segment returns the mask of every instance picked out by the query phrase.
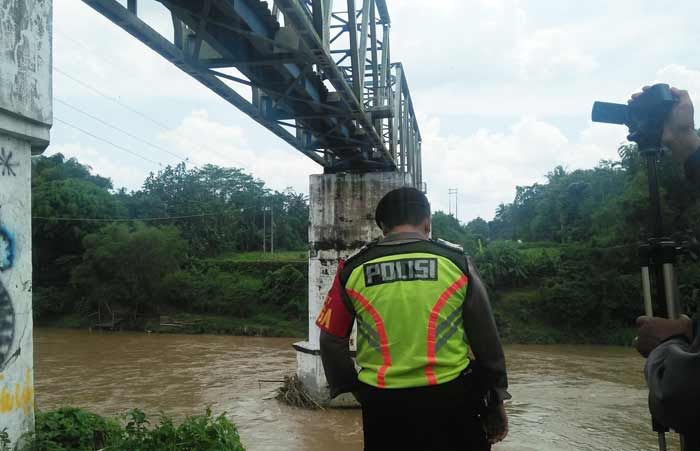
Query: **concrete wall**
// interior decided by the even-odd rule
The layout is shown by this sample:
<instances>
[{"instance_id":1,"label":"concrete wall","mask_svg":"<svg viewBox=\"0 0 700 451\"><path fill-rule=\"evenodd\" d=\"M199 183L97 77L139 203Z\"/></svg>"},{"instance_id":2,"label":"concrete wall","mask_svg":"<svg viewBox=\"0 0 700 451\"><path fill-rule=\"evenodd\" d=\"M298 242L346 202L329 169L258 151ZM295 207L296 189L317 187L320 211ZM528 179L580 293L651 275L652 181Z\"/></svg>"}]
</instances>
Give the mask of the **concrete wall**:
<instances>
[{"instance_id":1,"label":"concrete wall","mask_svg":"<svg viewBox=\"0 0 700 451\"><path fill-rule=\"evenodd\" d=\"M32 304L31 209L30 160L31 152L29 142L5 135L0 134L0 355L0 429L6 427L14 440L33 426L33 379ZM11 169L3 161L3 154Z\"/></svg>"},{"instance_id":2,"label":"concrete wall","mask_svg":"<svg viewBox=\"0 0 700 451\"><path fill-rule=\"evenodd\" d=\"M321 402L328 403L327 385L318 353L319 347L319 330L314 323L321 309L327 293L335 276L338 260L352 255L368 242L383 235L374 220L374 211L380 199L390 190L403 186L411 186L410 175L395 173L369 173L367 174L344 174L312 175L310 181L309 278L309 336L307 341L295 344L298 365L297 374L308 391ZM351 397L336 400L335 405L345 405L354 403Z\"/></svg>"},{"instance_id":3,"label":"concrete wall","mask_svg":"<svg viewBox=\"0 0 700 451\"><path fill-rule=\"evenodd\" d=\"M31 155L42 152L48 144L52 115L51 53L52 0L5 0L0 2L0 430L6 429L13 442L33 428L34 414L32 316L31 192Z\"/></svg>"}]
</instances>

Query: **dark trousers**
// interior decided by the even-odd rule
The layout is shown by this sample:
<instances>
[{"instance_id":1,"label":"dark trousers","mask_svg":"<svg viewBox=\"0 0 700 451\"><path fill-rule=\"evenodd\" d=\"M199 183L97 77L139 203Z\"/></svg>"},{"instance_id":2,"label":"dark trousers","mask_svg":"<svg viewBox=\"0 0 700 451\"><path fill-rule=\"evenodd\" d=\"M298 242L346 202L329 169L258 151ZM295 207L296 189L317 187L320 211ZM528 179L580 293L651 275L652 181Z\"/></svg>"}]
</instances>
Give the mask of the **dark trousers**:
<instances>
[{"instance_id":1,"label":"dark trousers","mask_svg":"<svg viewBox=\"0 0 700 451\"><path fill-rule=\"evenodd\" d=\"M391 450L410 451L486 451L490 450L482 424L477 414L476 403L470 399L468 389L462 379L436 386L411 389L378 389L364 384L357 394L362 406L363 413L364 451L387 451Z\"/></svg>"}]
</instances>

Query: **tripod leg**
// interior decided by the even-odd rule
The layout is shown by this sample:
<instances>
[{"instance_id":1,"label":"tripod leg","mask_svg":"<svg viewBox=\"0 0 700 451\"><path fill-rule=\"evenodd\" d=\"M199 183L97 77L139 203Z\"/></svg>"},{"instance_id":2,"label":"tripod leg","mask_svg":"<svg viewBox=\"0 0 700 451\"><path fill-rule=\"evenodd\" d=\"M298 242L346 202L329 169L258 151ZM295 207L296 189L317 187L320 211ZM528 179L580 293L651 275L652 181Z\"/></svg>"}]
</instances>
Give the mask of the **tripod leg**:
<instances>
[{"instance_id":1,"label":"tripod leg","mask_svg":"<svg viewBox=\"0 0 700 451\"><path fill-rule=\"evenodd\" d=\"M663 432L659 432L658 435L659 451L667 451L666 436L667 435Z\"/></svg>"},{"instance_id":2,"label":"tripod leg","mask_svg":"<svg viewBox=\"0 0 700 451\"><path fill-rule=\"evenodd\" d=\"M676 296L676 291L677 291L674 265L671 263L663 263L663 269L664 287L667 306L667 311L669 319L675 319L679 318L679 311Z\"/></svg>"},{"instance_id":3,"label":"tripod leg","mask_svg":"<svg viewBox=\"0 0 700 451\"><path fill-rule=\"evenodd\" d=\"M641 270L642 276L642 285L643 289L644 303L645 315L649 317L653 317L653 310L651 292L651 288L649 268L648 266L642 266Z\"/></svg>"}]
</instances>

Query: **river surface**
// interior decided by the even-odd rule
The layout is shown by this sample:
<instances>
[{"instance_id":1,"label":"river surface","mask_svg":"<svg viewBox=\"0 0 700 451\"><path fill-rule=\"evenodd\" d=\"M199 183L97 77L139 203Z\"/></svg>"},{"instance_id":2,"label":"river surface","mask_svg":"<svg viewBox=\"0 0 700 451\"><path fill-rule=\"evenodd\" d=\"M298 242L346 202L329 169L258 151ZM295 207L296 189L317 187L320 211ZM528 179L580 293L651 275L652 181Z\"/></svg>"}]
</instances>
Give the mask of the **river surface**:
<instances>
[{"instance_id":1,"label":"river surface","mask_svg":"<svg viewBox=\"0 0 700 451\"><path fill-rule=\"evenodd\" d=\"M101 414L112 415L137 407L153 414L161 412L176 418L203 413L207 405L217 414L223 412L237 424L244 444L248 450L356 451L362 449L361 415L358 410L307 411L282 405L272 398L279 380L295 371L296 359L291 339L196 335L174 335L119 333L91 333L83 331L37 329L35 333L35 381L37 408L48 409L69 404L87 408ZM642 369L643 361L631 348L576 346L508 346L506 352L513 401L509 404L510 434L506 441L493 448L498 451L553 451L656 450L656 436L650 431Z\"/></svg>"}]
</instances>

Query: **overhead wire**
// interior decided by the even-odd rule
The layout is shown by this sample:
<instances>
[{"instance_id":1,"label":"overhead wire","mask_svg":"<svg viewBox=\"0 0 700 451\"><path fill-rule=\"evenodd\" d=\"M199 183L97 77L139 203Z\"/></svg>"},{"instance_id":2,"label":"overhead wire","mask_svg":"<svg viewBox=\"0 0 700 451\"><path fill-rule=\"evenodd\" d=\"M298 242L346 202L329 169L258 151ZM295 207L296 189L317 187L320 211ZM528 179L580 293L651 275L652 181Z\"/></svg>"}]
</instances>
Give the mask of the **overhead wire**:
<instances>
[{"instance_id":1,"label":"overhead wire","mask_svg":"<svg viewBox=\"0 0 700 451\"><path fill-rule=\"evenodd\" d=\"M215 216L221 216L227 213L224 212L217 213L211 213L192 215L175 216L165 217L139 218L83 218L77 217L75 218L59 217L33 216L32 219L54 221L77 222L137 222L141 221L145 222L154 221L175 220L195 218Z\"/></svg>"},{"instance_id":2,"label":"overhead wire","mask_svg":"<svg viewBox=\"0 0 700 451\"><path fill-rule=\"evenodd\" d=\"M186 157L157 145L137 136L121 128L107 122L94 115L91 114L55 96L54 97L55 101L96 121L133 139L184 161L188 160L188 157Z\"/></svg>"},{"instance_id":3,"label":"overhead wire","mask_svg":"<svg viewBox=\"0 0 700 451\"><path fill-rule=\"evenodd\" d=\"M167 132L172 132L173 128L154 118L128 105L117 98L108 94L84 81L73 76L55 65L53 67L55 71L83 87L114 103L131 112L147 120ZM193 145L204 148L214 153L223 158L229 159L230 157L205 144L195 142L187 136L180 132L179 135Z\"/></svg>"},{"instance_id":4,"label":"overhead wire","mask_svg":"<svg viewBox=\"0 0 700 451\"><path fill-rule=\"evenodd\" d=\"M131 150L127 148L117 144L107 139L90 132L80 127L59 118L54 115L53 119L56 121L74 129L86 135L110 145L120 150L130 154L136 157L146 161L162 167L162 163L149 158Z\"/></svg>"}]
</instances>

